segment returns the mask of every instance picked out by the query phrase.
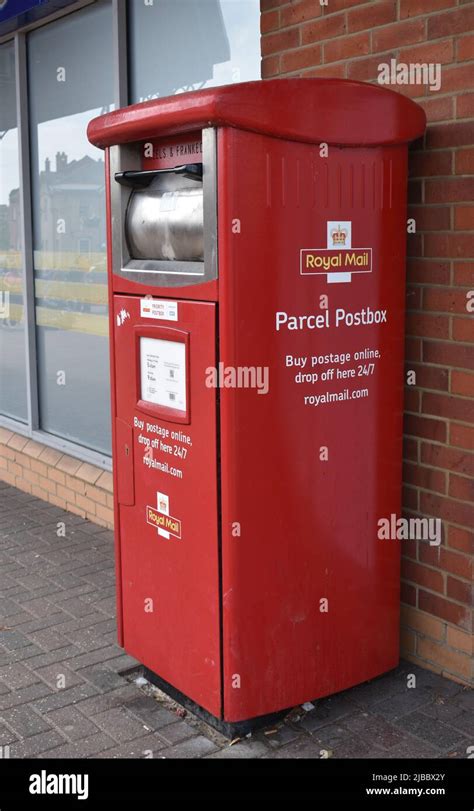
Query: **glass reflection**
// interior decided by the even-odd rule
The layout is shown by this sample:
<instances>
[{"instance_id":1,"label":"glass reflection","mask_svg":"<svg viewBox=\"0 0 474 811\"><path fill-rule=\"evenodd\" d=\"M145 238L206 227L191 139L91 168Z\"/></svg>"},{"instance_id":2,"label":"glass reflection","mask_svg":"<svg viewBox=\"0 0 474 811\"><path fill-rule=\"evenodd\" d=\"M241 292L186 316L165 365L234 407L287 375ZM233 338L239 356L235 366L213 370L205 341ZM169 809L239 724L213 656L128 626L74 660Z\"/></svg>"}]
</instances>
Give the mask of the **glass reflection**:
<instances>
[{"instance_id":1,"label":"glass reflection","mask_svg":"<svg viewBox=\"0 0 474 811\"><path fill-rule=\"evenodd\" d=\"M0 107L0 413L26 423L27 415L26 362L23 296L23 275L19 189L19 159L14 62L14 47L12 43L0 46L0 96L2 100Z\"/></svg>"},{"instance_id":2,"label":"glass reflection","mask_svg":"<svg viewBox=\"0 0 474 811\"><path fill-rule=\"evenodd\" d=\"M131 103L211 86L260 79L260 0L161 0L149 4L128 0L130 63Z\"/></svg>"},{"instance_id":3,"label":"glass reflection","mask_svg":"<svg viewBox=\"0 0 474 811\"><path fill-rule=\"evenodd\" d=\"M110 452L105 190L103 153L88 142L86 135L87 124L92 118L113 108L111 20L110 4L105 2L71 15L32 33L28 40L33 202L35 291L39 382L40 420L43 429L99 451Z\"/></svg>"}]
</instances>

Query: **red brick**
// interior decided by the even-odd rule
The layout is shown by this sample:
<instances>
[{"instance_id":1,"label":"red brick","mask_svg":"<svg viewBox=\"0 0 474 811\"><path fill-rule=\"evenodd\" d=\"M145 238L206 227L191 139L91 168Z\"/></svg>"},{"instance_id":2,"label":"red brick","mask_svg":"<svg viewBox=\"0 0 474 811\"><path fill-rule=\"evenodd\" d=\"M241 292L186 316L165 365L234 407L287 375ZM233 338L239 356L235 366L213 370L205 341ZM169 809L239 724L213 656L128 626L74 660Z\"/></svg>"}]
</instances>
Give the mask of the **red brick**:
<instances>
[{"instance_id":1,"label":"red brick","mask_svg":"<svg viewBox=\"0 0 474 811\"><path fill-rule=\"evenodd\" d=\"M280 72L280 55L271 55L273 56L264 57L262 60L262 67L261 67L263 79L277 76Z\"/></svg>"},{"instance_id":2,"label":"red brick","mask_svg":"<svg viewBox=\"0 0 474 811\"><path fill-rule=\"evenodd\" d=\"M387 24L396 20L397 15L396 0L381 0L380 2L372 2L368 5L363 5L363 7L348 11L347 18L350 32L373 29L378 26Z\"/></svg>"},{"instance_id":3,"label":"red brick","mask_svg":"<svg viewBox=\"0 0 474 811\"><path fill-rule=\"evenodd\" d=\"M474 455L454 448L449 448L442 445L436 445L423 442L421 445L421 463L439 468L457 472L463 475L474 475ZM458 521L454 523L462 523Z\"/></svg>"},{"instance_id":4,"label":"red brick","mask_svg":"<svg viewBox=\"0 0 474 811\"><path fill-rule=\"evenodd\" d=\"M456 0L400 0L400 18L403 19L427 14L452 7L456 5Z\"/></svg>"},{"instance_id":5,"label":"red brick","mask_svg":"<svg viewBox=\"0 0 474 811\"><path fill-rule=\"evenodd\" d=\"M474 283L474 262L454 262L454 283L458 285L471 287Z\"/></svg>"},{"instance_id":6,"label":"red brick","mask_svg":"<svg viewBox=\"0 0 474 811\"><path fill-rule=\"evenodd\" d=\"M416 588L409 584L407 584L402 581L400 589L400 596L401 602L407 605L416 606L417 599L416 598Z\"/></svg>"},{"instance_id":7,"label":"red brick","mask_svg":"<svg viewBox=\"0 0 474 811\"><path fill-rule=\"evenodd\" d=\"M340 36L346 33L346 28L345 15L342 14L334 16L325 16L321 19L303 25L301 29L301 40L303 45L330 39Z\"/></svg>"},{"instance_id":8,"label":"red brick","mask_svg":"<svg viewBox=\"0 0 474 811\"><path fill-rule=\"evenodd\" d=\"M421 234L414 233L416 234L407 234L407 252L409 256L416 257L421 257L423 253L423 243Z\"/></svg>"},{"instance_id":9,"label":"red brick","mask_svg":"<svg viewBox=\"0 0 474 811\"><path fill-rule=\"evenodd\" d=\"M463 448L466 450L470 451L474 450L474 428L470 426L459 425L453 422L450 427L450 438L449 440L451 445Z\"/></svg>"},{"instance_id":10,"label":"red brick","mask_svg":"<svg viewBox=\"0 0 474 811\"><path fill-rule=\"evenodd\" d=\"M403 46L422 41L426 39L426 23L424 19L401 22L373 31L372 38L372 48L373 52L382 52L390 49L403 47Z\"/></svg>"},{"instance_id":11,"label":"red brick","mask_svg":"<svg viewBox=\"0 0 474 811\"><path fill-rule=\"evenodd\" d=\"M440 124L428 127L426 137L426 149L443 149L449 147L455 147L471 145L474 139L474 122L466 121L454 122L447 124Z\"/></svg>"},{"instance_id":12,"label":"red brick","mask_svg":"<svg viewBox=\"0 0 474 811\"><path fill-rule=\"evenodd\" d=\"M426 233L424 239L424 254L428 257L441 257L464 258L469 257L474 255L474 234L462 233Z\"/></svg>"},{"instance_id":13,"label":"red brick","mask_svg":"<svg viewBox=\"0 0 474 811\"><path fill-rule=\"evenodd\" d=\"M405 359L407 362L411 361L416 362L421 360L422 356L422 341L417 338L405 337Z\"/></svg>"},{"instance_id":14,"label":"red brick","mask_svg":"<svg viewBox=\"0 0 474 811\"><path fill-rule=\"evenodd\" d=\"M451 209L447 206L411 206L408 212L408 217L415 219L417 233L418 232L435 231L446 230L450 229L451 217Z\"/></svg>"},{"instance_id":15,"label":"red brick","mask_svg":"<svg viewBox=\"0 0 474 811\"><path fill-rule=\"evenodd\" d=\"M381 61L380 55L375 57L372 56L366 59L357 59L348 63L347 77L352 80L373 82L377 80L379 73L378 68ZM392 58L395 58L395 53L393 52L388 54L384 54L384 61L388 61Z\"/></svg>"},{"instance_id":16,"label":"red brick","mask_svg":"<svg viewBox=\"0 0 474 811\"><path fill-rule=\"evenodd\" d=\"M437 492L441 494L446 494L446 473L438 470L416 464L405 463L403 470L403 479L405 483L427 490Z\"/></svg>"},{"instance_id":17,"label":"red brick","mask_svg":"<svg viewBox=\"0 0 474 811\"><path fill-rule=\"evenodd\" d=\"M474 7L464 7L466 8L451 11L436 15L431 16L428 20L428 39L443 38L453 34L463 34L474 29Z\"/></svg>"},{"instance_id":18,"label":"red brick","mask_svg":"<svg viewBox=\"0 0 474 811\"><path fill-rule=\"evenodd\" d=\"M449 547L465 553L469 555L474 555L474 533L467 530L452 526L449 527L448 538Z\"/></svg>"},{"instance_id":19,"label":"red brick","mask_svg":"<svg viewBox=\"0 0 474 811\"><path fill-rule=\"evenodd\" d=\"M421 180L408 180L408 203L412 204L422 203L423 191L423 186Z\"/></svg>"},{"instance_id":20,"label":"red brick","mask_svg":"<svg viewBox=\"0 0 474 811\"><path fill-rule=\"evenodd\" d=\"M262 13L260 17L260 30L262 35L270 32L279 28L280 26L280 13L278 9Z\"/></svg>"},{"instance_id":21,"label":"red brick","mask_svg":"<svg viewBox=\"0 0 474 811\"><path fill-rule=\"evenodd\" d=\"M457 501L438 495L421 491L420 494L420 510L423 514L439 518L450 523L456 523L462 526L469 527L474 526L474 505Z\"/></svg>"},{"instance_id":22,"label":"red brick","mask_svg":"<svg viewBox=\"0 0 474 811\"><path fill-rule=\"evenodd\" d=\"M449 150L444 151L428 152L421 152L411 153L409 161L409 170L410 177L444 176L453 174L453 153Z\"/></svg>"},{"instance_id":23,"label":"red brick","mask_svg":"<svg viewBox=\"0 0 474 811\"><path fill-rule=\"evenodd\" d=\"M470 400L466 398L455 397L449 394L427 392L423 392L422 403L422 413L424 414L470 423L474 421L474 409Z\"/></svg>"},{"instance_id":24,"label":"red brick","mask_svg":"<svg viewBox=\"0 0 474 811\"><path fill-rule=\"evenodd\" d=\"M457 423L453 422L450 427L449 434L449 443L455 447L462 448L467 451L472 451L474 448L474 428L469 425L458 425Z\"/></svg>"},{"instance_id":25,"label":"red brick","mask_svg":"<svg viewBox=\"0 0 474 811\"><path fill-rule=\"evenodd\" d=\"M420 99L418 103L422 106L426 113L428 122L435 122L452 119L453 117L454 98L447 96L446 97L436 98L428 98Z\"/></svg>"},{"instance_id":26,"label":"red brick","mask_svg":"<svg viewBox=\"0 0 474 811\"><path fill-rule=\"evenodd\" d=\"M262 46L262 56L265 56L287 50L291 48L296 48L299 44L299 28L293 28L283 31L281 31L263 36L261 40Z\"/></svg>"},{"instance_id":27,"label":"red brick","mask_svg":"<svg viewBox=\"0 0 474 811\"><path fill-rule=\"evenodd\" d=\"M402 488L402 505L404 509L414 511L418 511L418 489L410 487L404 484Z\"/></svg>"},{"instance_id":28,"label":"red brick","mask_svg":"<svg viewBox=\"0 0 474 811\"><path fill-rule=\"evenodd\" d=\"M429 541L419 541L418 546L418 560L433 567L440 568L440 547L438 546L430 545ZM443 533L443 526L442 528L442 535Z\"/></svg>"},{"instance_id":29,"label":"red brick","mask_svg":"<svg viewBox=\"0 0 474 811\"><path fill-rule=\"evenodd\" d=\"M474 205L470 206L456 206L454 210L454 219L455 229L460 230L474 230Z\"/></svg>"},{"instance_id":30,"label":"red brick","mask_svg":"<svg viewBox=\"0 0 474 811\"><path fill-rule=\"evenodd\" d=\"M474 479L467 477L462 477L452 473L449 474L449 487L448 492L450 497L466 501L474 502Z\"/></svg>"},{"instance_id":31,"label":"red brick","mask_svg":"<svg viewBox=\"0 0 474 811\"><path fill-rule=\"evenodd\" d=\"M414 311L421 309L421 303L422 291L420 287L408 286L406 290L406 299L407 309Z\"/></svg>"},{"instance_id":32,"label":"red brick","mask_svg":"<svg viewBox=\"0 0 474 811\"><path fill-rule=\"evenodd\" d=\"M335 65L323 66L313 68L304 72L304 77L315 77L342 78L346 78L346 71L347 63L339 63Z\"/></svg>"},{"instance_id":33,"label":"red brick","mask_svg":"<svg viewBox=\"0 0 474 811\"><path fill-rule=\"evenodd\" d=\"M440 367L424 365L411 364L411 368L416 372L416 385L423 389L433 389L441 391L448 391L449 381L449 371Z\"/></svg>"},{"instance_id":34,"label":"red brick","mask_svg":"<svg viewBox=\"0 0 474 811\"><path fill-rule=\"evenodd\" d=\"M456 174L465 174L470 175L474 174L474 148L462 149L456 152L455 159L455 168Z\"/></svg>"},{"instance_id":35,"label":"red brick","mask_svg":"<svg viewBox=\"0 0 474 811\"><path fill-rule=\"evenodd\" d=\"M453 394L458 394L462 396L474 398L474 375L467 372L461 372L454 369L451 374L451 390ZM474 442L473 444L473 450L474 448Z\"/></svg>"},{"instance_id":36,"label":"red brick","mask_svg":"<svg viewBox=\"0 0 474 811\"><path fill-rule=\"evenodd\" d=\"M421 437L439 442L446 442L447 434L447 430L446 423L440 420L421 417L414 415L404 415L404 433L410 436Z\"/></svg>"},{"instance_id":37,"label":"red brick","mask_svg":"<svg viewBox=\"0 0 474 811\"><path fill-rule=\"evenodd\" d=\"M473 603L473 587L470 583L450 577L447 577L447 586L446 593L448 597L466 605L472 607Z\"/></svg>"},{"instance_id":38,"label":"red brick","mask_svg":"<svg viewBox=\"0 0 474 811\"><path fill-rule=\"evenodd\" d=\"M423 341L422 356L424 362L467 369L474 369L474 354L471 347L464 347L453 343L437 341Z\"/></svg>"},{"instance_id":39,"label":"red brick","mask_svg":"<svg viewBox=\"0 0 474 811\"><path fill-rule=\"evenodd\" d=\"M453 340L468 343L474 343L474 321L472 315L461 318L457 318L453 319Z\"/></svg>"},{"instance_id":40,"label":"red brick","mask_svg":"<svg viewBox=\"0 0 474 811\"><path fill-rule=\"evenodd\" d=\"M423 590L419 588L418 597L418 607L429 614L434 615L462 628L470 630L471 621L470 620L470 613L467 608L447 600L442 597Z\"/></svg>"},{"instance_id":41,"label":"red brick","mask_svg":"<svg viewBox=\"0 0 474 811\"><path fill-rule=\"evenodd\" d=\"M313 45L308 47L286 52L281 55L281 73L288 73L318 65L321 63L321 46L317 45Z\"/></svg>"},{"instance_id":42,"label":"red brick","mask_svg":"<svg viewBox=\"0 0 474 811\"><path fill-rule=\"evenodd\" d=\"M449 338L449 316L414 313L408 312L406 318L406 334L425 337L438 338Z\"/></svg>"},{"instance_id":43,"label":"red brick","mask_svg":"<svg viewBox=\"0 0 474 811\"><path fill-rule=\"evenodd\" d=\"M433 287L424 289L423 300L423 306L424 310L451 313L466 313L466 296L464 291L451 288L443 288Z\"/></svg>"},{"instance_id":44,"label":"red brick","mask_svg":"<svg viewBox=\"0 0 474 811\"><path fill-rule=\"evenodd\" d=\"M421 396L420 391L412 386L405 386L404 395L404 412L417 414L420 412Z\"/></svg>"},{"instance_id":45,"label":"red brick","mask_svg":"<svg viewBox=\"0 0 474 811\"><path fill-rule=\"evenodd\" d=\"M450 265L448 261L439 261L429 260L425 258L419 259L409 258L407 264L407 277L411 283L426 283L441 284L445 285L450 283Z\"/></svg>"},{"instance_id":46,"label":"red brick","mask_svg":"<svg viewBox=\"0 0 474 811\"><path fill-rule=\"evenodd\" d=\"M409 437L404 437L403 442L403 458L406 460L418 462L418 444L417 440Z\"/></svg>"},{"instance_id":47,"label":"red brick","mask_svg":"<svg viewBox=\"0 0 474 811\"><path fill-rule=\"evenodd\" d=\"M315 0L291 0L290 3L281 9L281 27L284 28L302 23L308 20L321 16L322 12L322 8L319 2L315 2Z\"/></svg>"},{"instance_id":48,"label":"red brick","mask_svg":"<svg viewBox=\"0 0 474 811\"><path fill-rule=\"evenodd\" d=\"M341 60L364 55L370 53L370 35L367 31L351 36L343 37L324 43L324 62L336 62Z\"/></svg>"},{"instance_id":49,"label":"red brick","mask_svg":"<svg viewBox=\"0 0 474 811\"><path fill-rule=\"evenodd\" d=\"M458 95L456 98L456 117L459 119L466 118L470 118L474 117L474 93L465 93L467 94Z\"/></svg>"},{"instance_id":50,"label":"red brick","mask_svg":"<svg viewBox=\"0 0 474 811\"><path fill-rule=\"evenodd\" d=\"M402 562L401 573L402 579L409 581L433 591L444 592L444 580L442 574L438 571L416 563L403 557Z\"/></svg>"},{"instance_id":51,"label":"red brick","mask_svg":"<svg viewBox=\"0 0 474 811\"><path fill-rule=\"evenodd\" d=\"M329 0L328 5L324 10L325 16L330 15L342 10L347 10L350 8L361 4L361 0Z\"/></svg>"},{"instance_id":52,"label":"red brick","mask_svg":"<svg viewBox=\"0 0 474 811\"><path fill-rule=\"evenodd\" d=\"M463 91L471 86L472 76L472 66L470 65L462 64L454 67L445 67L442 72L442 92L445 93L452 91Z\"/></svg>"},{"instance_id":53,"label":"red brick","mask_svg":"<svg viewBox=\"0 0 474 811\"><path fill-rule=\"evenodd\" d=\"M429 180L425 181L425 203L467 202L471 202L474 197L474 178L455 178L457 179Z\"/></svg>"},{"instance_id":54,"label":"red brick","mask_svg":"<svg viewBox=\"0 0 474 811\"><path fill-rule=\"evenodd\" d=\"M474 60L474 33L466 36L461 37L457 42L457 61L462 62L460 61Z\"/></svg>"},{"instance_id":55,"label":"red brick","mask_svg":"<svg viewBox=\"0 0 474 811\"><path fill-rule=\"evenodd\" d=\"M454 58L454 39L443 39L442 41L434 43L430 42L422 45L401 50L398 57L398 61L408 64L431 63L439 63L444 64L451 63Z\"/></svg>"},{"instance_id":56,"label":"red brick","mask_svg":"<svg viewBox=\"0 0 474 811\"><path fill-rule=\"evenodd\" d=\"M289 0L260 0L260 6L262 13L269 10L285 5Z\"/></svg>"},{"instance_id":57,"label":"red brick","mask_svg":"<svg viewBox=\"0 0 474 811\"><path fill-rule=\"evenodd\" d=\"M441 547L440 552L439 562L442 569L456 576L470 581L472 577L472 570L473 564L471 556L464 554L450 551Z\"/></svg>"}]
</instances>

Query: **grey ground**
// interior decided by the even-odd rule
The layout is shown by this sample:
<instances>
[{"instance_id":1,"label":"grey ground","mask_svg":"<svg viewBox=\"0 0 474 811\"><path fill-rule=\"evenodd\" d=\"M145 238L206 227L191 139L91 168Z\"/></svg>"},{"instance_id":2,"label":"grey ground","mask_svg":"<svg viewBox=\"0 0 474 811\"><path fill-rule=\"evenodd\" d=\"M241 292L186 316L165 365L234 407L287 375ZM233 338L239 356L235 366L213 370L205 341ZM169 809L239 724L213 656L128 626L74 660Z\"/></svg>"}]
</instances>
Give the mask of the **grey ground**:
<instances>
[{"instance_id":1,"label":"grey ground","mask_svg":"<svg viewBox=\"0 0 474 811\"><path fill-rule=\"evenodd\" d=\"M149 686L141 683L139 671L131 672L136 664L115 643L113 538L112 533L0 482L0 756L43 758L125 758L129 757L198 758L466 758L468 747L474 746L474 692L407 662L381 678L315 703L314 709L295 708L284 721L231 745L225 738ZM57 537L57 522L66 524L66 537ZM416 674L416 688L407 689L408 674Z\"/></svg>"}]
</instances>

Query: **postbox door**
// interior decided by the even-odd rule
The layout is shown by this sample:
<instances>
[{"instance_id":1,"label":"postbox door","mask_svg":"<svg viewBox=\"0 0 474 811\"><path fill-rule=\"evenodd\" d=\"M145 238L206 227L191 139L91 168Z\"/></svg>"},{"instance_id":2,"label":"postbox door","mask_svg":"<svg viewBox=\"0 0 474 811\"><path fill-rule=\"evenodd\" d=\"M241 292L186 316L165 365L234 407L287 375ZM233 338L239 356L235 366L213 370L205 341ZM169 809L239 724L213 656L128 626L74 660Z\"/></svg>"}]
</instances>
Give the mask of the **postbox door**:
<instances>
[{"instance_id":1,"label":"postbox door","mask_svg":"<svg viewBox=\"0 0 474 811\"><path fill-rule=\"evenodd\" d=\"M220 683L219 596L216 423L216 389L205 384L209 369L216 366L216 305L212 303L120 296L114 296L116 403L115 459L118 466L118 500L124 640L125 650L173 686L215 715L221 714Z\"/></svg>"}]
</instances>

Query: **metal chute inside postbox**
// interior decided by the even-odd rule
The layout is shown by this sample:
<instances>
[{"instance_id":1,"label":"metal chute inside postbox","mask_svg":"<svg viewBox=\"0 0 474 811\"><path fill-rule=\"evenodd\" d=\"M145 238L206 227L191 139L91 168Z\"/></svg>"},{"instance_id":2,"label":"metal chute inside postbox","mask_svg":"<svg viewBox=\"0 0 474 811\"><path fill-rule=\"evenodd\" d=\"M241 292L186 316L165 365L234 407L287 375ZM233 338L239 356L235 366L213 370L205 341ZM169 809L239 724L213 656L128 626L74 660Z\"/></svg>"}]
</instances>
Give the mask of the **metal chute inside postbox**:
<instances>
[{"instance_id":1,"label":"metal chute inside postbox","mask_svg":"<svg viewBox=\"0 0 474 811\"><path fill-rule=\"evenodd\" d=\"M414 102L384 88L340 80L295 79L255 82L198 91L136 105L95 118L87 129L90 141L106 150L115 520L119 638L126 651L141 662L152 680L232 735L297 704L334 693L383 673L398 663L399 583L399 541L382 530L400 514L407 159L408 143L424 133L425 114Z\"/></svg>"}]
</instances>

